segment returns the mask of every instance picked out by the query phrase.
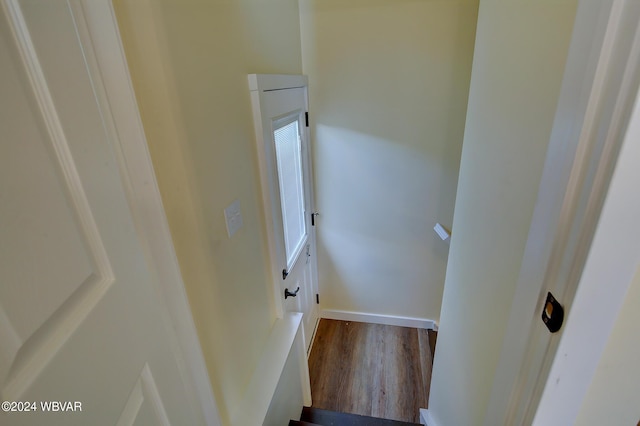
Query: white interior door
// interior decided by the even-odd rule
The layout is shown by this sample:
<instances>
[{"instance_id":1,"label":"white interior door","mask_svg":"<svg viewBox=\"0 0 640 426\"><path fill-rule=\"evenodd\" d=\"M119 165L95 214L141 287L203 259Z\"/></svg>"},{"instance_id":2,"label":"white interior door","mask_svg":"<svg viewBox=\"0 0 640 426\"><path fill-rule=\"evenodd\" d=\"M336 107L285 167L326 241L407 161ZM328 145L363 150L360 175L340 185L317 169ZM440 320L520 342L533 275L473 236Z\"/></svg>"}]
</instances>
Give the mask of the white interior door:
<instances>
[{"instance_id":1,"label":"white interior door","mask_svg":"<svg viewBox=\"0 0 640 426\"><path fill-rule=\"evenodd\" d=\"M0 400L30 402L28 413L23 405L2 406L0 424L23 425L45 424L50 425L192 425L205 423L201 410L189 393L184 368L151 271L144 257L120 174L122 164L118 149L106 126L104 112L100 109L93 77L87 65L88 52L79 40L81 22L76 3L63 1L7 0L0 2L0 128L3 132L0 147ZM44 404L50 401L71 402L69 412L50 412Z\"/></svg>"},{"instance_id":2,"label":"white interior door","mask_svg":"<svg viewBox=\"0 0 640 426\"><path fill-rule=\"evenodd\" d=\"M305 76L251 75L250 80L263 185L263 190L271 250L276 296L280 306L286 311L303 312L305 345L309 349L318 318L317 299L317 272L315 234L315 219L313 206L307 121L307 85Z\"/></svg>"}]
</instances>

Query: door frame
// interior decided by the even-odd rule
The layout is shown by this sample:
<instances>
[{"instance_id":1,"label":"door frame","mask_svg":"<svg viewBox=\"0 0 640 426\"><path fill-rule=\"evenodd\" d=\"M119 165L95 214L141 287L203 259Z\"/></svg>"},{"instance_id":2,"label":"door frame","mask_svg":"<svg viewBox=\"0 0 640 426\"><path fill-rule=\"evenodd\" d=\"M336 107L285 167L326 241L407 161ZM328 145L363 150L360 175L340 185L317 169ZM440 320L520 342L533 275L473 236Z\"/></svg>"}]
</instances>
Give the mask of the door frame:
<instances>
[{"instance_id":1,"label":"door frame","mask_svg":"<svg viewBox=\"0 0 640 426\"><path fill-rule=\"evenodd\" d=\"M552 336L542 348L539 344L543 332L538 322L547 291L552 290L570 316L571 307L585 263L631 113L639 84L640 56L639 25L640 7L633 7L633 0L584 0L579 4L554 123L538 195L505 336L483 425L530 424L536 412L563 330ZM615 316L616 312L602 313Z\"/></svg>"},{"instance_id":2,"label":"door frame","mask_svg":"<svg viewBox=\"0 0 640 426\"><path fill-rule=\"evenodd\" d=\"M637 358L633 359L634 366L629 365L629 358L612 363L611 353L619 354L635 348L621 348L619 328L638 325L628 318L630 303L635 312L637 300L632 293L639 286L638 275L640 268L640 195L637 184L640 180L640 169L637 164L640 156L640 95L638 95L616 167L574 302L572 314L569 318L532 424L537 426L554 424L563 425L581 424L585 418L585 411L610 417L591 423L596 424L607 424L614 418L621 423L636 425L638 412L637 404L625 401L625 387L608 378L619 376L619 367L636 369ZM623 336L624 340L634 340L634 332L629 331ZM602 395L602 389L611 394L616 402ZM600 404L602 403L594 413L589 404ZM602 383L603 376L607 377L608 383ZM598 396L598 400L594 402L594 391ZM625 410L620 414L616 409Z\"/></svg>"},{"instance_id":3,"label":"door frame","mask_svg":"<svg viewBox=\"0 0 640 426\"><path fill-rule=\"evenodd\" d=\"M304 88L305 94L305 112L308 112L308 77L304 75L260 74L249 74L248 79L255 129L257 152L265 228L266 228L269 263L273 290L274 305L278 319L284 317L284 308L280 286L282 265L278 261L278 245L273 224L275 219L274 212L281 208L275 204L270 181L268 160L264 149L267 133L271 130L263 128L261 107L262 103L262 93L270 91L297 88ZM305 149L302 154L305 167L303 171L309 184L307 189L312 211L304 213L309 214L315 211L315 199L313 189L313 178L312 163L309 150ZM312 258L312 274L314 274L314 291L318 292L317 261L317 253ZM314 246L316 245L315 227L311 226L308 230L310 239ZM306 139L310 142L309 126L302 126Z\"/></svg>"},{"instance_id":4,"label":"door frame","mask_svg":"<svg viewBox=\"0 0 640 426\"><path fill-rule=\"evenodd\" d=\"M212 426L220 426L221 422L203 354L197 334L154 171L121 39L112 0L67 0L78 28L78 38L84 52L87 67L103 118L105 130L113 140L122 182L133 217L136 232L153 279L154 287L162 304L163 321L175 351L180 371L190 397L196 403L206 424ZM5 4L19 7L16 0L4 0ZM25 27L17 37L29 37Z\"/></svg>"}]
</instances>

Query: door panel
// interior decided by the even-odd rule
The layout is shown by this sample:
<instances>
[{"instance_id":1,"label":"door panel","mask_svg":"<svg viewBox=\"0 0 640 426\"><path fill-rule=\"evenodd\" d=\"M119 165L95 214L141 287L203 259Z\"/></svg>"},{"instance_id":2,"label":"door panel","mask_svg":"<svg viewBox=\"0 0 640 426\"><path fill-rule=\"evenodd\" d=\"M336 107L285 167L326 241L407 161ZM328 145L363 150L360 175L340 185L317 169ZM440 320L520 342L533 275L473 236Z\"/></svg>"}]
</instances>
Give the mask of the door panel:
<instances>
[{"instance_id":1,"label":"door panel","mask_svg":"<svg viewBox=\"0 0 640 426\"><path fill-rule=\"evenodd\" d=\"M164 406L148 364L145 365L133 390L117 423L117 426L158 425L166 426L170 425Z\"/></svg>"},{"instance_id":2,"label":"door panel","mask_svg":"<svg viewBox=\"0 0 640 426\"><path fill-rule=\"evenodd\" d=\"M0 153L0 400L18 401L79 401L82 411L59 413L42 411L0 413L0 424L79 424L112 425L121 420L125 424L202 424L197 405L186 398L185 384L172 338L163 317L161 304L137 236L123 186L114 141L108 138L77 33L76 19L66 1L4 1L0 10L0 126L4 130Z\"/></svg>"}]
</instances>

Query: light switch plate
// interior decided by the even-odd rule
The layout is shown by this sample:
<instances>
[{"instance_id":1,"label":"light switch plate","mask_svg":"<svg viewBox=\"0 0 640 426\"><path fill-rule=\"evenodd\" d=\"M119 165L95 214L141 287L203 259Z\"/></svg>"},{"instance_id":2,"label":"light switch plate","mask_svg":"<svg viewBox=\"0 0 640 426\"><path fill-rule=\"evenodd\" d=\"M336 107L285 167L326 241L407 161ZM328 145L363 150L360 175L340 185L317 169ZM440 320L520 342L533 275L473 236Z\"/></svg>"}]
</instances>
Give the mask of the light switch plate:
<instances>
[{"instance_id":1,"label":"light switch plate","mask_svg":"<svg viewBox=\"0 0 640 426\"><path fill-rule=\"evenodd\" d=\"M243 222L241 213L239 200L236 200L224 210L227 232L230 239L242 226Z\"/></svg>"}]
</instances>

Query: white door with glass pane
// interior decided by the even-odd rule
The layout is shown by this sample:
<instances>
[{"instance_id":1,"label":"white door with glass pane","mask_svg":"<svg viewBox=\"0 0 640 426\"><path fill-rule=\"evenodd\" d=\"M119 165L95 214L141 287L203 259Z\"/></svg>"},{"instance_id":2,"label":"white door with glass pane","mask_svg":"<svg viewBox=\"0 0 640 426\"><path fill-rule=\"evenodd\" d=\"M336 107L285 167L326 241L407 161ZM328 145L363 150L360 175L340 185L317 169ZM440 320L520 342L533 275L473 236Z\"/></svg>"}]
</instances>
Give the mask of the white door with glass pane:
<instances>
[{"instance_id":1,"label":"white door with glass pane","mask_svg":"<svg viewBox=\"0 0 640 426\"><path fill-rule=\"evenodd\" d=\"M305 343L308 351L318 318L317 291L317 271L315 237L315 215L311 180L309 139L306 125L307 97L307 80L305 76L287 75L250 75L249 80L254 112L263 195L268 233L276 304L279 310L301 312L303 316Z\"/></svg>"}]
</instances>

